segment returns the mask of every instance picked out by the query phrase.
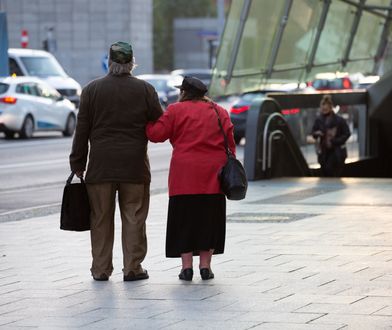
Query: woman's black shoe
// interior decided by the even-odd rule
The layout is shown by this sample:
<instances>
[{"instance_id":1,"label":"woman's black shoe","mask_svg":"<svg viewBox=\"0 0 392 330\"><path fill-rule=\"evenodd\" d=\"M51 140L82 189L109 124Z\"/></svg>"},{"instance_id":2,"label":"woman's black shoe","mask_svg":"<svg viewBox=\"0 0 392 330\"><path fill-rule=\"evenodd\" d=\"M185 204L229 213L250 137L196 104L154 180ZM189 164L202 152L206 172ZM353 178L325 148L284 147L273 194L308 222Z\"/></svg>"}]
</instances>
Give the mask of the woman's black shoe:
<instances>
[{"instance_id":1,"label":"woman's black shoe","mask_svg":"<svg viewBox=\"0 0 392 330\"><path fill-rule=\"evenodd\" d=\"M184 269L180 272L179 277L179 279L187 281L192 281L193 275L193 269L191 268L186 268L188 269Z\"/></svg>"},{"instance_id":2,"label":"woman's black shoe","mask_svg":"<svg viewBox=\"0 0 392 330\"><path fill-rule=\"evenodd\" d=\"M206 268L202 268L201 270L200 268L200 273L202 280L207 280L212 279L214 278L214 274L210 269Z\"/></svg>"}]
</instances>

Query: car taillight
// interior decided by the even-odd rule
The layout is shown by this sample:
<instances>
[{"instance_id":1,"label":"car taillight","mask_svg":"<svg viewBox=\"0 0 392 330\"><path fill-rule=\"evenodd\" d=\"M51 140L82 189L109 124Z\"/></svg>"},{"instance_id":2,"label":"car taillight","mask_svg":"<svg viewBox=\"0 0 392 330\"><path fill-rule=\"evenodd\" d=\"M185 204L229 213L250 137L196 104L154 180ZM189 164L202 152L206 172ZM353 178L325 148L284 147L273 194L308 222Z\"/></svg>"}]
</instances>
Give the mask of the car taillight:
<instances>
[{"instance_id":1,"label":"car taillight","mask_svg":"<svg viewBox=\"0 0 392 330\"><path fill-rule=\"evenodd\" d=\"M345 78L343 78L343 88L346 89L351 89L352 87L351 81L349 79Z\"/></svg>"},{"instance_id":2,"label":"car taillight","mask_svg":"<svg viewBox=\"0 0 392 330\"><path fill-rule=\"evenodd\" d=\"M238 114L249 110L250 109L250 105L245 105L247 106L236 107L232 107L230 111L230 112L234 114Z\"/></svg>"},{"instance_id":3,"label":"car taillight","mask_svg":"<svg viewBox=\"0 0 392 330\"><path fill-rule=\"evenodd\" d=\"M17 102L17 98L9 96L5 96L5 97L0 98L0 102L2 103L11 104L15 104Z\"/></svg>"},{"instance_id":4,"label":"car taillight","mask_svg":"<svg viewBox=\"0 0 392 330\"><path fill-rule=\"evenodd\" d=\"M292 115L300 113L300 109L298 108L294 108L292 109L285 109L281 110L281 113L284 115Z\"/></svg>"}]
</instances>

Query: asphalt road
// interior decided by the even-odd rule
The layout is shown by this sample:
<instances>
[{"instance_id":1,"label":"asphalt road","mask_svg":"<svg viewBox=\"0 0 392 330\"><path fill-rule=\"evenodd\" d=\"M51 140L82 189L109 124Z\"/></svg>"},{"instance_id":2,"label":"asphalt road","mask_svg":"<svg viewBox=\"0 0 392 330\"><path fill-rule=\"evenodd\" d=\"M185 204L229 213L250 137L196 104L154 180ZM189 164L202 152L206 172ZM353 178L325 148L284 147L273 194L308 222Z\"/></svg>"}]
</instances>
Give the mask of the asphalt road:
<instances>
[{"instance_id":1,"label":"asphalt road","mask_svg":"<svg viewBox=\"0 0 392 330\"><path fill-rule=\"evenodd\" d=\"M63 188L66 180L70 173L68 158L73 138L65 138L56 133L42 133L35 135L31 140L5 140L0 134L0 221L8 221L19 220L59 212ZM169 142L158 144L149 144L148 148L152 174L151 191L152 195L167 190L167 178L172 148ZM243 156L243 148L239 146L237 154L241 160Z\"/></svg>"}]
</instances>

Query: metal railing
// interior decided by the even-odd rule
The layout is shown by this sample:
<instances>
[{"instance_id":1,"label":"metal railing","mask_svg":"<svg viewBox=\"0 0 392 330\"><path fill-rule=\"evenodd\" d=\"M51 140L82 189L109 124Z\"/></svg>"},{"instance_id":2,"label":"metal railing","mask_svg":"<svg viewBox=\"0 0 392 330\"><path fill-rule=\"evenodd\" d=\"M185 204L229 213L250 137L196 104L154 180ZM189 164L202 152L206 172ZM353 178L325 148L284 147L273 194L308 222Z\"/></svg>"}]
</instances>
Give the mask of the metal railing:
<instances>
[{"instance_id":1,"label":"metal railing","mask_svg":"<svg viewBox=\"0 0 392 330\"><path fill-rule=\"evenodd\" d=\"M255 101L248 114L244 163L250 180L261 178L266 178L273 175L273 168L280 165L273 163L274 153L280 153L274 146L274 141L278 141L280 136L286 147L285 152L293 155L291 156L284 155L285 159L298 169L295 173L310 173L309 168L318 168L317 158L314 146L314 141L310 134L312 125L319 111L320 100L325 93L299 94L290 94L270 93L267 98L261 101ZM345 117L353 134L348 142L349 161L355 161L371 156L369 150L367 93L364 89L356 91L332 91L328 92L332 97L334 103L339 109L339 113ZM274 124L275 120L284 121L289 128L291 135Z\"/></svg>"}]
</instances>

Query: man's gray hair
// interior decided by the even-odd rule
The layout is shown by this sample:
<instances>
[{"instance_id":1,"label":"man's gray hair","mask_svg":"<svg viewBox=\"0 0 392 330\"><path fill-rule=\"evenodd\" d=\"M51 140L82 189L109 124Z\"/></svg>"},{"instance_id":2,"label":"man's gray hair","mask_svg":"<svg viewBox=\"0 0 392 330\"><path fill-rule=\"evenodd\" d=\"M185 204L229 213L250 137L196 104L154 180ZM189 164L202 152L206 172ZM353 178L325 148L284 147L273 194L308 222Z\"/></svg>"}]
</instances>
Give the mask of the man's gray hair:
<instances>
[{"instance_id":1,"label":"man's gray hair","mask_svg":"<svg viewBox=\"0 0 392 330\"><path fill-rule=\"evenodd\" d=\"M113 75L116 75L131 74L133 70L136 66L134 62L134 61L127 63L123 64L117 63L113 61L109 61L109 73Z\"/></svg>"}]
</instances>

